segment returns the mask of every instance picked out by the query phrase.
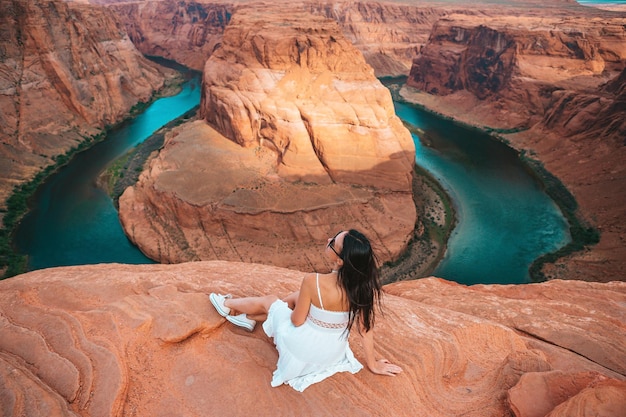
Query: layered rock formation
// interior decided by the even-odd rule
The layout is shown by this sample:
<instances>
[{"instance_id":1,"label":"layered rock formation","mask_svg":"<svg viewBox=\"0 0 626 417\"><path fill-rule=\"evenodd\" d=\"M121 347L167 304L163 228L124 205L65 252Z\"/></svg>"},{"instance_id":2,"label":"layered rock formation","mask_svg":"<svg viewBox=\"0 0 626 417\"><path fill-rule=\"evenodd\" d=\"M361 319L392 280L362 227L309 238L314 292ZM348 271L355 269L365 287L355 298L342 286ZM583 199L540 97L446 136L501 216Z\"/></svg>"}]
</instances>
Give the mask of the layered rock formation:
<instances>
[{"instance_id":1,"label":"layered rock formation","mask_svg":"<svg viewBox=\"0 0 626 417\"><path fill-rule=\"evenodd\" d=\"M481 17L454 14L440 20L433 27L428 43L415 59L407 84L419 90L433 95L447 97L451 100L465 93L464 98L473 99L465 108L479 106L474 112L495 128L527 128L540 121L551 108L552 94L568 90L574 93L600 93L596 88L622 72L626 55L625 36L622 17L586 16L582 14L550 17L536 16L540 10L529 10L523 18L511 8L510 15L495 14ZM503 110L489 116L490 110L497 104ZM564 136L572 132L560 131Z\"/></svg>"},{"instance_id":2,"label":"layered rock formation","mask_svg":"<svg viewBox=\"0 0 626 417\"><path fill-rule=\"evenodd\" d=\"M15 1L3 0L1 4L0 25L2 29L0 40L1 59L0 64L0 206L4 207L5 200L15 186L30 178L43 167L51 164L56 156L63 154L106 126L121 120L137 102L148 101L155 90L164 85L164 71L140 55L111 12L100 7L67 3L60 1Z\"/></svg>"},{"instance_id":3,"label":"layered rock formation","mask_svg":"<svg viewBox=\"0 0 626 417\"><path fill-rule=\"evenodd\" d=\"M225 27L229 22L234 6L228 2L208 3L169 1L150 1L116 4L111 7L117 14L124 25L131 40L142 53L152 56L158 56L173 60L190 68L202 71L207 59L219 45Z\"/></svg>"},{"instance_id":4,"label":"layered rock formation","mask_svg":"<svg viewBox=\"0 0 626 417\"><path fill-rule=\"evenodd\" d=\"M601 238L599 245L544 270L548 277L562 277L602 281L623 280L626 269L626 232L623 220L626 215L626 195L621 191L626 185L626 149L624 141L626 134L626 98L623 87L626 56L626 30L623 25L625 16L589 8L572 7L566 10L554 9L547 19L539 8L526 11L524 17L497 15L474 19L463 15L452 15L436 23L428 43L416 59L407 85L414 88L403 90L404 97L457 120L483 128L493 129L517 148L526 150L566 184L579 202L582 214L589 222L600 230Z\"/></svg>"},{"instance_id":5,"label":"layered rock formation","mask_svg":"<svg viewBox=\"0 0 626 417\"><path fill-rule=\"evenodd\" d=\"M441 17L451 12L450 8L437 4L427 2L418 6L393 2L304 2L301 7L307 9L312 13L321 15L337 21L340 26L345 37L358 49L362 52L367 63L373 68L378 77L407 75L410 70L413 58L418 54L421 46L425 44L434 23Z\"/></svg>"},{"instance_id":6,"label":"layered rock formation","mask_svg":"<svg viewBox=\"0 0 626 417\"><path fill-rule=\"evenodd\" d=\"M217 261L168 265L104 265L59 268L37 271L0 282L0 405L3 415L89 416L214 415L245 416L253 415L442 416L518 417L543 416L622 416L626 411L626 347L623 342L626 319L626 284L617 282L606 284L564 281L518 286L487 285L467 287L433 278L384 286L384 315L377 317L375 341L379 355L401 365L405 371L394 378L377 376L365 369L355 375L340 373L299 393L287 386L272 388L270 382L278 354L259 326L252 334L231 325L216 313L206 296L210 291L237 295L286 294L298 288L303 273L269 266ZM358 360L364 357L358 335L351 335L351 345Z\"/></svg>"},{"instance_id":7,"label":"layered rock formation","mask_svg":"<svg viewBox=\"0 0 626 417\"><path fill-rule=\"evenodd\" d=\"M162 262L219 259L259 262L308 270L328 267L319 247L339 230L355 226L373 239L382 261L395 259L402 253L412 235L416 217L411 191L414 147L410 134L395 114L390 94L375 77L360 53L344 37L334 21L305 13L293 13L286 19L279 8L268 6L238 9L225 32L221 47L213 53L204 70L203 94L200 115L212 128L200 122L185 125L170 135L165 146L135 187L126 191L120 199L120 218L129 237L149 256Z\"/></svg>"},{"instance_id":8,"label":"layered rock formation","mask_svg":"<svg viewBox=\"0 0 626 417\"><path fill-rule=\"evenodd\" d=\"M343 1L325 2L298 2L279 0L271 3L280 5L283 9L307 11L313 14L333 19L338 23L345 37L355 45L363 54L367 63L374 69L377 77L407 75L411 67L412 60L427 40L432 26L440 17L453 11L469 13L473 11L427 2L423 7L393 2L347 2ZM253 2L234 1L230 2L184 2L164 0L135 2L120 2L103 0L98 3L110 4L125 26L129 35L139 50L148 55L162 56L184 64L195 69L202 70L206 61L219 44L225 27L236 9Z\"/></svg>"},{"instance_id":9,"label":"layered rock formation","mask_svg":"<svg viewBox=\"0 0 626 417\"><path fill-rule=\"evenodd\" d=\"M226 136L244 147L262 146L276 152L279 175L323 183L336 182L373 186L384 189L403 191L409 190L414 147L411 138L395 114L390 94L375 77L373 71L364 61L362 54L345 39L334 22L305 13L291 14L289 18L282 17L281 8L257 6L253 8L240 9L233 19L224 37L222 47L212 55L204 69L204 92L200 116Z\"/></svg>"}]
</instances>

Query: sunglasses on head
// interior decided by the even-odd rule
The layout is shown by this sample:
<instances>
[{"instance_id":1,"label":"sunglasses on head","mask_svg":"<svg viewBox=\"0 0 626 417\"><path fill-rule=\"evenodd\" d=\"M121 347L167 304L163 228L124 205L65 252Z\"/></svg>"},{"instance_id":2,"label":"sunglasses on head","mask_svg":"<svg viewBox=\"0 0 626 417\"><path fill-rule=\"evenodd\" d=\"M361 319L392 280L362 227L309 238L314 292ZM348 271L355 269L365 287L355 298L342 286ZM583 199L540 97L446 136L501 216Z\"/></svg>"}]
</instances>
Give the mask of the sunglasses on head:
<instances>
[{"instance_id":1,"label":"sunglasses on head","mask_svg":"<svg viewBox=\"0 0 626 417\"><path fill-rule=\"evenodd\" d=\"M339 257L341 257L341 255L336 251L334 247L335 241L337 237L341 232L340 230L330 241L329 241L327 246Z\"/></svg>"}]
</instances>

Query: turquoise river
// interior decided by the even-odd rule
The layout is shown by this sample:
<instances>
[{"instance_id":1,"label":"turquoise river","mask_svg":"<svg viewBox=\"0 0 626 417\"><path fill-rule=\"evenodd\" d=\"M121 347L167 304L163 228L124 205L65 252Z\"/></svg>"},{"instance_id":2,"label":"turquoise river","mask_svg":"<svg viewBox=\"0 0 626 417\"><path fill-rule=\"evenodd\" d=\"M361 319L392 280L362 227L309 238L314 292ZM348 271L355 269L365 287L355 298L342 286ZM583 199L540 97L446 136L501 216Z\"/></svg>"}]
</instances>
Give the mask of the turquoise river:
<instances>
[{"instance_id":1,"label":"turquoise river","mask_svg":"<svg viewBox=\"0 0 626 417\"><path fill-rule=\"evenodd\" d=\"M414 135L417 162L437 178L453 199L458 221L450 239L445 257L435 271L435 275L465 284L486 283L523 283L529 281L528 268L534 259L567 243L570 239L566 222L555 204L543 191L541 186L522 164L514 151L483 133L461 127L406 104L395 102L398 117L424 131L423 138ZM113 161L139 144L159 128L197 105L200 99L200 81L197 75L189 78L178 95L156 100L143 113L113 129L105 140L78 154L64 167L50 177L36 192L29 212L21 222L14 236L14 244L18 251L29 256L29 270L58 266L114 262L136 264L153 262L128 241L121 227L115 207L110 197L96 185L97 176Z\"/></svg>"}]
</instances>

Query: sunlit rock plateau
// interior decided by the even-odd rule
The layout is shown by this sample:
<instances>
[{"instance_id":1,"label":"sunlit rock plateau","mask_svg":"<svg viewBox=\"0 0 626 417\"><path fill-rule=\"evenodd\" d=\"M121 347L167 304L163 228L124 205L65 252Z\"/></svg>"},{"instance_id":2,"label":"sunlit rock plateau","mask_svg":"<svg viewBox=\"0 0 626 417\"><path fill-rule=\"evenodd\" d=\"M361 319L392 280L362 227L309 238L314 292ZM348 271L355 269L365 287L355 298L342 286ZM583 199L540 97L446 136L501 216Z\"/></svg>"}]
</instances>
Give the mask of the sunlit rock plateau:
<instances>
[{"instance_id":1,"label":"sunlit rock plateau","mask_svg":"<svg viewBox=\"0 0 626 417\"><path fill-rule=\"evenodd\" d=\"M626 347L623 336L626 330L626 282L596 283L557 280L547 283L513 286L483 285L468 287L434 278L386 285L384 300L385 314L376 318L376 344L379 355L401 365L405 372L395 377L382 377L363 370L356 374L340 373L299 393L288 386L273 388L269 385L278 354L259 325L252 334L231 325L214 311L206 294L212 291L237 295L286 294L298 288L303 272L256 264L212 261L165 265L102 265L67 267L36 271L0 282L0 408L3 416L198 416L217 415L240 416L425 416L434 417L473 416L477 417L588 416L620 417L626 413ZM364 358L359 339L354 333L350 340L357 359Z\"/></svg>"},{"instance_id":2,"label":"sunlit rock plateau","mask_svg":"<svg viewBox=\"0 0 626 417\"><path fill-rule=\"evenodd\" d=\"M394 260L404 252L415 227L416 213L412 195L412 180L415 150L411 136L395 113L390 93L380 82L361 54L343 35L335 21L305 12L285 15L276 6L258 6L237 9L225 30L221 45L208 59L204 70L202 99L198 121L181 126L170 133L163 148L134 187L128 188L119 201L120 218L128 236L147 255L163 263L218 259L257 262L308 270L323 267L327 261L317 248L338 231L353 227L364 231L373 238L382 261Z\"/></svg>"}]
</instances>

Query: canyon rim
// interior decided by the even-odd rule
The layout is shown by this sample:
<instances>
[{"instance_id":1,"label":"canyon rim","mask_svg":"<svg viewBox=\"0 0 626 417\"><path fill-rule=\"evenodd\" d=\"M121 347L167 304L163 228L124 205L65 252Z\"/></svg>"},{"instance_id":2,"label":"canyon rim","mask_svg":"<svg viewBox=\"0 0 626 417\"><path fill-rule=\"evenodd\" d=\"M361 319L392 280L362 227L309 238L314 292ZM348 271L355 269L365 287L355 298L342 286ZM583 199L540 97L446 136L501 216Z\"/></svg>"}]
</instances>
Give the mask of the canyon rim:
<instances>
[{"instance_id":1,"label":"canyon rim","mask_svg":"<svg viewBox=\"0 0 626 417\"><path fill-rule=\"evenodd\" d=\"M35 271L0 282L0 410L7 416L144 416L148 415L309 416L469 416L476 417L587 416L620 417L626 409L626 348L624 344L626 284L555 280L541 284L465 286L435 278L399 282L384 286L385 314L376 320L376 341L379 353L405 370L396 377L382 377L364 370L354 375L342 372L299 393L288 386L273 388L269 385L278 354L259 326L252 334L233 326L215 312L206 294L212 291L240 295L275 293L282 295L298 289L303 271L248 263L217 261L202 261L170 265L93 265L56 268ZM351 343L358 360L363 358L362 347L354 334Z\"/></svg>"}]
</instances>

